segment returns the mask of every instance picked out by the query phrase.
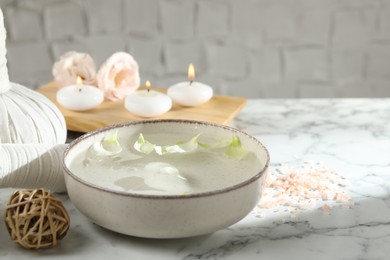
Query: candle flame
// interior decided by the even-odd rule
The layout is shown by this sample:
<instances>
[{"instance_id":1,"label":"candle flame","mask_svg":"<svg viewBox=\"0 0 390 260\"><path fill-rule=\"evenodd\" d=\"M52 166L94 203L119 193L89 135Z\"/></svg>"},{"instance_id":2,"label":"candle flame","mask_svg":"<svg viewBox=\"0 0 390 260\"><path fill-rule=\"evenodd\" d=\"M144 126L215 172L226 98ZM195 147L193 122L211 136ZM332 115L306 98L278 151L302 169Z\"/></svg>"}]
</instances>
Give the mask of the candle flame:
<instances>
[{"instance_id":1,"label":"candle flame","mask_svg":"<svg viewBox=\"0 0 390 260\"><path fill-rule=\"evenodd\" d=\"M78 85L82 85L83 81L81 77L79 76L77 76L76 83Z\"/></svg>"},{"instance_id":2,"label":"candle flame","mask_svg":"<svg viewBox=\"0 0 390 260\"><path fill-rule=\"evenodd\" d=\"M145 84L146 87L148 92L150 91L151 85L151 83L148 79Z\"/></svg>"},{"instance_id":3,"label":"candle flame","mask_svg":"<svg viewBox=\"0 0 390 260\"><path fill-rule=\"evenodd\" d=\"M191 62L188 67L188 78L191 83L195 78L195 71L194 66Z\"/></svg>"}]
</instances>

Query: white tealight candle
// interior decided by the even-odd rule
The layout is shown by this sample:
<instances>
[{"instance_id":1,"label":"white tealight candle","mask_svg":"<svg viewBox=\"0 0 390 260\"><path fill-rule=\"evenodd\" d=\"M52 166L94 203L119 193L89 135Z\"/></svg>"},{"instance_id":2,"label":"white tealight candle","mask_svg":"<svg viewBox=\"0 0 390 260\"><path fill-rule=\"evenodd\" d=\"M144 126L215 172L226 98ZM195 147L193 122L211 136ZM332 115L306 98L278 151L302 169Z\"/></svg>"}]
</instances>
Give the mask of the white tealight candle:
<instances>
[{"instance_id":1,"label":"white tealight candle","mask_svg":"<svg viewBox=\"0 0 390 260\"><path fill-rule=\"evenodd\" d=\"M155 117L163 114L167 112L171 109L172 105L172 100L166 95L162 93L156 91L150 90L150 81L147 81L146 84L147 90L143 90L137 91L129 95L125 99L125 108L130 112L136 115L143 117Z\"/></svg>"},{"instance_id":2,"label":"white tealight candle","mask_svg":"<svg viewBox=\"0 0 390 260\"><path fill-rule=\"evenodd\" d=\"M178 83L168 88L167 94L172 98L172 100L180 105L189 107L196 106L200 105L208 101L212 98L213 94L213 89L209 86L199 82L194 82L195 74L195 70L193 64L190 64L188 70L188 76L189 82L184 82Z\"/></svg>"},{"instance_id":3,"label":"white tealight candle","mask_svg":"<svg viewBox=\"0 0 390 260\"><path fill-rule=\"evenodd\" d=\"M89 110L96 107L102 103L104 99L104 95L102 91L96 87L88 85L82 85L82 79L78 76L76 85L72 85L64 87L58 90L56 96L57 102L64 107L70 110L78 111L82 111Z\"/></svg>"}]
</instances>

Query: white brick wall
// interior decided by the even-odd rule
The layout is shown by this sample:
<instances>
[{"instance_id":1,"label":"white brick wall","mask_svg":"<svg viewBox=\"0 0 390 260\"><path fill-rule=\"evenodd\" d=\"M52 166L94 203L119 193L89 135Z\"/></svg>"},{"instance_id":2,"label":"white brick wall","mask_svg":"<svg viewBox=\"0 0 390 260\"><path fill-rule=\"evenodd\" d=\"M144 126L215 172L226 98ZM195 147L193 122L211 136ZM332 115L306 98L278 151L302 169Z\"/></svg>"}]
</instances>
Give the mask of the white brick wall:
<instances>
[{"instance_id":1,"label":"white brick wall","mask_svg":"<svg viewBox=\"0 0 390 260\"><path fill-rule=\"evenodd\" d=\"M195 41L186 41L182 42L170 42L165 44L164 53L163 51L166 68L166 74L181 74L185 77L187 72L188 64L192 62L192 63L196 64L196 69L197 73L204 71L205 66L204 57L204 51L201 44Z\"/></svg>"},{"instance_id":2,"label":"white brick wall","mask_svg":"<svg viewBox=\"0 0 390 260\"><path fill-rule=\"evenodd\" d=\"M196 67L198 80L212 85L216 93L249 97L279 98L288 97L390 97L390 0L179 0L7 0L0 3L6 18L9 72L12 80L29 85L33 88L52 79L51 66L60 55L69 50L88 52L93 56L98 66L115 51L129 51L140 63L142 82L149 78L154 85L167 86L186 79L186 70L189 62L193 62Z\"/></svg>"},{"instance_id":3,"label":"white brick wall","mask_svg":"<svg viewBox=\"0 0 390 260\"><path fill-rule=\"evenodd\" d=\"M347 49L354 48L365 48L369 44L371 39L373 38L374 26L366 16L368 14L368 10L357 10L346 10L336 11L334 15L334 33L332 38L332 42L336 48L343 48Z\"/></svg>"},{"instance_id":4,"label":"white brick wall","mask_svg":"<svg viewBox=\"0 0 390 260\"><path fill-rule=\"evenodd\" d=\"M159 35L160 19L159 8L158 1L154 0L133 0L131 1L123 1L124 9L123 18L124 16L124 32L146 37L151 37ZM106 0L105 0L107 2L111 2ZM120 13L117 14L120 16Z\"/></svg>"},{"instance_id":5,"label":"white brick wall","mask_svg":"<svg viewBox=\"0 0 390 260\"><path fill-rule=\"evenodd\" d=\"M135 38L133 37L128 39L128 43L127 50L133 54L134 58L138 61L140 68L140 73L145 80L145 74L152 75L156 76L163 75L162 50L163 46L160 40L156 39L149 39Z\"/></svg>"},{"instance_id":6,"label":"white brick wall","mask_svg":"<svg viewBox=\"0 0 390 260\"><path fill-rule=\"evenodd\" d=\"M261 10L262 10L259 4L248 1L231 1L231 30L230 35L231 41L242 45L243 47L253 49L260 49L263 44L264 38L264 34L262 26L263 22L263 18L260 14Z\"/></svg>"},{"instance_id":7,"label":"white brick wall","mask_svg":"<svg viewBox=\"0 0 390 260\"><path fill-rule=\"evenodd\" d=\"M390 79L389 69L390 67L390 49L389 47L385 45L380 45L382 46L376 46L369 50L368 54L367 77L373 79Z\"/></svg>"},{"instance_id":8,"label":"white brick wall","mask_svg":"<svg viewBox=\"0 0 390 260\"><path fill-rule=\"evenodd\" d=\"M10 21L8 25L9 25L8 36L16 42L31 41L35 41L41 39L43 36L43 30L40 15L38 12L24 9L20 9L12 7L7 10L6 17L7 21Z\"/></svg>"},{"instance_id":9,"label":"white brick wall","mask_svg":"<svg viewBox=\"0 0 390 260\"><path fill-rule=\"evenodd\" d=\"M195 0L166 0L164 1L159 1L161 6L161 22L163 35L171 39L175 40L192 39L194 36L195 26L194 22L195 8ZM141 21L147 20L149 15L147 14L143 16ZM133 0L127 0L131 2Z\"/></svg>"},{"instance_id":10,"label":"white brick wall","mask_svg":"<svg viewBox=\"0 0 390 260\"><path fill-rule=\"evenodd\" d=\"M38 77L44 77L51 72L51 55L49 51L49 46L44 42L39 42L35 43L23 43L13 44L10 46L8 46L8 55L9 63L8 61L9 72L11 80L14 79L20 79L23 81Z\"/></svg>"},{"instance_id":11,"label":"white brick wall","mask_svg":"<svg viewBox=\"0 0 390 260\"><path fill-rule=\"evenodd\" d=\"M352 50L333 50L330 56L331 79L336 83L339 84L357 83L363 81L364 65L365 60L364 59L364 55L360 51Z\"/></svg>"},{"instance_id":12,"label":"white brick wall","mask_svg":"<svg viewBox=\"0 0 390 260\"><path fill-rule=\"evenodd\" d=\"M302 13L298 20L297 30L298 32L298 39L301 44L308 44L319 45L323 46L327 45L330 31L331 21L331 12L329 9L315 8L316 9L311 9L306 12Z\"/></svg>"},{"instance_id":13,"label":"white brick wall","mask_svg":"<svg viewBox=\"0 0 390 260\"><path fill-rule=\"evenodd\" d=\"M71 1L67 1L61 3L51 4L44 7L43 15L47 38L53 40L58 40L62 39L71 38L78 35L84 35L87 31L84 16L80 6Z\"/></svg>"},{"instance_id":14,"label":"white brick wall","mask_svg":"<svg viewBox=\"0 0 390 260\"><path fill-rule=\"evenodd\" d=\"M274 41L285 41L292 40L296 35L297 28L296 27L297 16L293 5L287 1L274 1L279 3L272 3L268 6L262 7L264 8L260 14L264 16L264 20L263 22L265 34L266 39L271 42Z\"/></svg>"},{"instance_id":15,"label":"white brick wall","mask_svg":"<svg viewBox=\"0 0 390 260\"><path fill-rule=\"evenodd\" d=\"M103 0L86 0L85 3L86 14L89 27L89 31L93 34L102 33L110 33L114 32L119 33L123 30L122 24L123 18L123 7L122 0L109 0L111 1Z\"/></svg>"},{"instance_id":16,"label":"white brick wall","mask_svg":"<svg viewBox=\"0 0 390 260\"><path fill-rule=\"evenodd\" d=\"M218 77L222 77L228 79L241 79L247 76L248 66L247 59L248 61L248 55L245 49L236 44L223 45L219 44L210 44L207 48L207 55L210 73Z\"/></svg>"},{"instance_id":17,"label":"white brick wall","mask_svg":"<svg viewBox=\"0 0 390 260\"><path fill-rule=\"evenodd\" d=\"M197 30L199 36L206 39L211 38L222 38L228 35L229 29L229 10L227 1L216 1L202 0L198 2Z\"/></svg>"},{"instance_id":18,"label":"white brick wall","mask_svg":"<svg viewBox=\"0 0 390 260\"><path fill-rule=\"evenodd\" d=\"M326 51L321 48L301 48L297 49L287 49L285 53L286 75L286 79L293 81L325 81L329 78L328 74L328 70L327 55Z\"/></svg>"},{"instance_id":19,"label":"white brick wall","mask_svg":"<svg viewBox=\"0 0 390 260\"><path fill-rule=\"evenodd\" d=\"M275 83L280 82L282 78L281 67L281 55L279 50L275 48L274 49L268 48L270 49L266 49L258 51L253 51L249 54L250 66L250 74L252 78L264 83Z\"/></svg>"},{"instance_id":20,"label":"white brick wall","mask_svg":"<svg viewBox=\"0 0 390 260\"><path fill-rule=\"evenodd\" d=\"M390 6L387 6L387 7L380 10L378 16L378 26L376 31L377 37L378 39L382 39L386 40L390 39Z\"/></svg>"}]
</instances>

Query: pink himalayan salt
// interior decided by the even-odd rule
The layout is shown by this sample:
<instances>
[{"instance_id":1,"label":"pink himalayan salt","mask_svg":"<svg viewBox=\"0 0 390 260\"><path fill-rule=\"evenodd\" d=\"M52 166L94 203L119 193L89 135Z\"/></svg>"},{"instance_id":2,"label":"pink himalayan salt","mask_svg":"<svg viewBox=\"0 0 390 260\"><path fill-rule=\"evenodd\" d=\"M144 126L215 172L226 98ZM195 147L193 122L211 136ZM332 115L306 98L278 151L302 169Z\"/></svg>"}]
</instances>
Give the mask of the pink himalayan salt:
<instances>
[{"instance_id":1,"label":"pink himalayan salt","mask_svg":"<svg viewBox=\"0 0 390 260\"><path fill-rule=\"evenodd\" d=\"M317 163L304 163L302 166L296 167L289 165L283 165L270 170L265 181L265 185L262 196L258 206L262 209L278 208L282 206L289 208L288 211L294 214L300 213L300 212L317 208L317 204L321 202L330 201L346 204L351 204L351 197L342 189L351 184L342 175L334 170L328 169ZM331 207L328 203L322 206L323 213L330 213ZM274 209L274 213L279 210Z\"/></svg>"}]
</instances>

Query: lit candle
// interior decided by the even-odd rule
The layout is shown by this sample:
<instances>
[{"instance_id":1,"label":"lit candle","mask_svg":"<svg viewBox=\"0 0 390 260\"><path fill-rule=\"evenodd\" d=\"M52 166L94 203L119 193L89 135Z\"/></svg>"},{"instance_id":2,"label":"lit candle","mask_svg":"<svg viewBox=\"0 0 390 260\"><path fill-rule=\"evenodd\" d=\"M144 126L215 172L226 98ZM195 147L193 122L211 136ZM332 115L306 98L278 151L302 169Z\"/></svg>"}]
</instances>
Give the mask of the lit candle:
<instances>
[{"instance_id":1,"label":"lit candle","mask_svg":"<svg viewBox=\"0 0 390 260\"><path fill-rule=\"evenodd\" d=\"M143 117L155 117L163 114L167 112L171 109L172 105L172 100L168 96L164 94L150 89L151 86L150 81L146 81L146 85L147 89L145 90L140 90L133 93L129 95L125 98L125 108L130 112L136 115Z\"/></svg>"},{"instance_id":2,"label":"lit candle","mask_svg":"<svg viewBox=\"0 0 390 260\"><path fill-rule=\"evenodd\" d=\"M189 106L187 107L197 106L202 104L210 100L213 95L213 91L211 87L202 83L198 82L194 82L195 76L195 70L193 64L191 63L188 69L188 76L189 82L184 82L178 83L168 88L167 94L171 97L173 101L183 106Z\"/></svg>"},{"instance_id":3,"label":"lit candle","mask_svg":"<svg viewBox=\"0 0 390 260\"><path fill-rule=\"evenodd\" d=\"M77 79L76 85L72 85L64 87L58 90L56 96L57 102L64 107L70 110L78 111L82 111L89 110L96 107L102 103L104 99L104 95L102 91L96 87L89 85L83 85L81 77L78 76Z\"/></svg>"}]
</instances>

